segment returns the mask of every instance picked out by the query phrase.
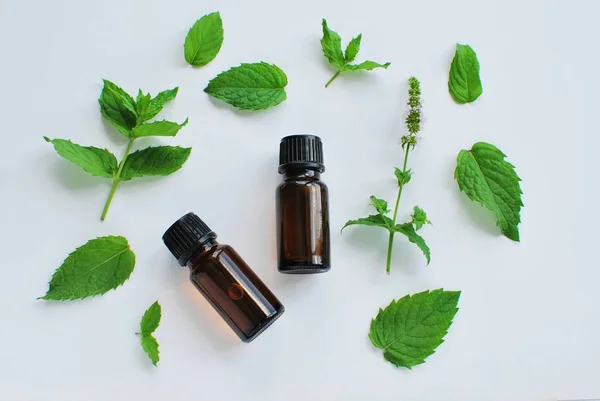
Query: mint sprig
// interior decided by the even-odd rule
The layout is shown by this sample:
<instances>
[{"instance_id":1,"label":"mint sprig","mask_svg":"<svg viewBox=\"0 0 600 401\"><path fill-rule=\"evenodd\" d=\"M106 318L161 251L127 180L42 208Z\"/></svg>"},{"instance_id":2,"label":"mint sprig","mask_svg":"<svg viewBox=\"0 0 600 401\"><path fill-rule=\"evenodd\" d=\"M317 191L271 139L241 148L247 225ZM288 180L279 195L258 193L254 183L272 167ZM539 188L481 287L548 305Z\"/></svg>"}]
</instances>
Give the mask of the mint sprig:
<instances>
[{"instance_id":1,"label":"mint sprig","mask_svg":"<svg viewBox=\"0 0 600 401\"><path fill-rule=\"evenodd\" d=\"M382 64L372 61L367 61L357 64L351 64L359 52L362 39L362 33L351 40L346 48L345 52L342 52L341 39L340 35L329 28L325 19L322 19L323 36L321 40L322 49L325 56L331 65L337 68L336 72L330 80L326 83L325 87L328 87L343 71L371 70L378 68L382 68L387 69L391 63Z\"/></svg>"},{"instance_id":2,"label":"mint sprig","mask_svg":"<svg viewBox=\"0 0 600 401\"><path fill-rule=\"evenodd\" d=\"M409 152L415 147L418 141L417 136L421 127L422 112L420 82L412 76L409 80L409 98L407 103L409 110L405 122L407 133L401 139L401 144L404 151L404 159L403 168L395 168L395 174L398 184L398 192L392 217L388 217L390 213L387 202L374 196L370 197L372 206L376 209L377 214L366 217L348 221L342 229L354 225L362 225L383 228L389 232L386 271L389 275L391 268L392 254L395 234L402 234L412 243L417 245L427 259L427 264L430 264L431 252L425 241L417 232L426 224L430 224L426 214L420 207L415 206L410 221L398 224L397 221L400 202L404 186L411 181L412 173L407 166Z\"/></svg>"},{"instance_id":3,"label":"mint sprig","mask_svg":"<svg viewBox=\"0 0 600 401\"><path fill-rule=\"evenodd\" d=\"M523 205L521 197L520 178L517 174L513 165L505 160L506 155L494 145L482 142L474 143L470 150L461 150L457 158L457 164L455 175L459 188L472 200L477 202L496 214L497 224L506 237L516 242L520 241L518 226L520 222L520 210Z\"/></svg>"},{"instance_id":4,"label":"mint sprig","mask_svg":"<svg viewBox=\"0 0 600 401\"><path fill-rule=\"evenodd\" d=\"M370 326L369 337L375 347L383 350L384 359L396 366L410 369L414 366L424 363L426 358L435 352L438 346L442 344L445 336L458 310L458 303L461 291L445 291L441 289L426 291L412 295L408 295L398 300L393 300L384 310L380 309L378 314L372 321Z\"/></svg>"},{"instance_id":5,"label":"mint sprig","mask_svg":"<svg viewBox=\"0 0 600 401\"><path fill-rule=\"evenodd\" d=\"M74 300L101 295L121 285L130 277L135 265L135 256L125 238L120 236L105 236L91 240L71 253L53 275L47 293L38 299L49 300Z\"/></svg>"},{"instance_id":6,"label":"mint sprig","mask_svg":"<svg viewBox=\"0 0 600 401\"><path fill-rule=\"evenodd\" d=\"M151 147L131 153L134 143L138 138L154 136L166 136L173 137L188 123L187 119L181 124L165 120L148 122L160 112L165 104L176 97L178 88L163 91L153 98L149 93L145 94L140 90L135 100L122 89L110 81L104 80L104 86L99 101L102 116L114 126L121 135L129 140L123 158L117 164L117 159L109 150L99 148L82 146L65 139L52 139L44 137L46 141L52 143L57 153L67 160L79 166L87 172L93 175L111 179L113 183L101 215L101 220L105 220L109 208L119 183L136 177L151 176L166 176L180 169L190 154L192 148L184 148L168 146Z\"/></svg>"},{"instance_id":7,"label":"mint sprig","mask_svg":"<svg viewBox=\"0 0 600 401\"><path fill-rule=\"evenodd\" d=\"M153 334L158 327L162 316L161 306L156 300L145 312L140 323L140 332L136 333L140 338L142 348L151 360L153 365L156 366L160 359L159 352L159 344Z\"/></svg>"}]
</instances>

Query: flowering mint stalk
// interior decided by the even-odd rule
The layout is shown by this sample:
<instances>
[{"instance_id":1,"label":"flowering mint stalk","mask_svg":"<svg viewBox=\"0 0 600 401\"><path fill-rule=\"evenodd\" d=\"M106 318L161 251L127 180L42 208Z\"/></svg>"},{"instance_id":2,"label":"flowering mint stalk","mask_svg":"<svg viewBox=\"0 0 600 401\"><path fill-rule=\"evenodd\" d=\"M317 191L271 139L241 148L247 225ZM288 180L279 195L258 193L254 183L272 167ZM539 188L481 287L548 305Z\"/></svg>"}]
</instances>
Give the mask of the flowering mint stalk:
<instances>
[{"instance_id":1,"label":"flowering mint stalk","mask_svg":"<svg viewBox=\"0 0 600 401\"><path fill-rule=\"evenodd\" d=\"M391 212L386 201L374 196L370 196L371 204L378 213L364 218L348 221L343 228L352 225L362 225L385 228L389 233L386 267L386 272L390 274L394 240L396 232L406 236L408 240L418 246L424 254L429 265L430 259L430 250L422 237L417 232L426 224L430 224L426 214L420 207L414 206L410 221L401 224L397 224L399 206L404 186L410 182L412 173L408 166L408 158L410 151L414 149L418 141L417 135L421 127L422 112L420 82L413 76L409 80L409 98L407 104L409 108L405 122L407 134L401 137L401 144L404 154L403 169L396 168L395 173L398 183L398 192L392 217L388 216Z\"/></svg>"}]
</instances>

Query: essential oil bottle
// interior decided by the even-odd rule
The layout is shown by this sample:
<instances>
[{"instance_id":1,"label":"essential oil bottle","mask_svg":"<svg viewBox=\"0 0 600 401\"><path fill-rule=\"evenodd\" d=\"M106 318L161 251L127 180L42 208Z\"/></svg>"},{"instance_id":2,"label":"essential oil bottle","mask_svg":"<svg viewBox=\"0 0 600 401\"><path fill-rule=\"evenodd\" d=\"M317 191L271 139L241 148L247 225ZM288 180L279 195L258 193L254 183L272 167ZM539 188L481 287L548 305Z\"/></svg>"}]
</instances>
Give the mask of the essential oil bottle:
<instances>
[{"instance_id":1,"label":"essential oil bottle","mask_svg":"<svg viewBox=\"0 0 600 401\"><path fill-rule=\"evenodd\" d=\"M190 280L244 343L252 341L278 318L284 311L284 307L274 295L250 268L231 246L219 244L216 240L217 236L199 217L192 213L188 213L172 225L163 236L163 241L182 267L186 265L190 268Z\"/></svg>"},{"instance_id":2,"label":"essential oil bottle","mask_svg":"<svg viewBox=\"0 0 600 401\"><path fill-rule=\"evenodd\" d=\"M281 273L292 274L309 274L325 272L330 269L330 239L328 201L328 187L321 181L320 176L325 170L323 155L323 148L321 138L313 135L294 135L283 138L280 143L279 172L283 177L283 181L278 187L276 193L277 219L278 269Z\"/></svg>"}]
</instances>

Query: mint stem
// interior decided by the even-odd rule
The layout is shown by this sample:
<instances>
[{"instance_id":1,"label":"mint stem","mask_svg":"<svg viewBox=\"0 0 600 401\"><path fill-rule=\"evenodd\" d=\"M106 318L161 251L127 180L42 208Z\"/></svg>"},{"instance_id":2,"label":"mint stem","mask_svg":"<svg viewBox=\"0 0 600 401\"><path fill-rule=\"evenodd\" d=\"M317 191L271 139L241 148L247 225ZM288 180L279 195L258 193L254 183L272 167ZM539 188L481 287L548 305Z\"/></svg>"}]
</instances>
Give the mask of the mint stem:
<instances>
[{"instance_id":1,"label":"mint stem","mask_svg":"<svg viewBox=\"0 0 600 401\"><path fill-rule=\"evenodd\" d=\"M340 75L341 71L338 70L326 84L325 86L326 88Z\"/></svg>"},{"instance_id":2,"label":"mint stem","mask_svg":"<svg viewBox=\"0 0 600 401\"><path fill-rule=\"evenodd\" d=\"M395 232L390 230L387 257L386 272L389 276L391 270L391 266L392 254L394 239ZM393 223L392 227L396 225L396 221L401 197L404 183L399 184L399 188L395 206L393 217ZM406 173L407 171L407 163L410 147L410 143L407 143L404 157L403 172Z\"/></svg>"},{"instance_id":3,"label":"mint stem","mask_svg":"<svg viewBox=\"0 0 600 401\"><path fill-rule=\"evenodd\" d=\"M124 166L126 160L130 152L135 139L136 138L130 138L129 142L124 155L119 165L117 173L113 179L113 183L107 200L104 207L101 217L101 221L104 221L113 198L117 188L120 182L120 176Z\"/></svg>"}]
</instances>

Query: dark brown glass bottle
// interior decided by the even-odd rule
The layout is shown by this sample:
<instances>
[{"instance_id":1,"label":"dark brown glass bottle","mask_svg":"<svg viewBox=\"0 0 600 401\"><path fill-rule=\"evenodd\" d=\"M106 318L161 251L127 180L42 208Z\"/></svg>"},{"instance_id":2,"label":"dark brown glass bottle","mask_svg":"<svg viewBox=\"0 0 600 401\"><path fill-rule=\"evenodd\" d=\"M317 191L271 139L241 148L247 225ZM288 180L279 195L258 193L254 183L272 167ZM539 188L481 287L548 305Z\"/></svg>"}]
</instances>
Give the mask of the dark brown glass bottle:
<instances>
[{"instance_id":1,"label":"dark brown glass bottle","mask_svg":"<svg viewBox=\"0 0 600 401\"><path fill-rule=\"evenodd\" d=\"M190 269L190 280L244 343L252 341L278 318L284 311L284 307L267 287L235 251L231 246L219 244L216 240L217 235L195 214L188 213L172 225L163 236L164 243L182 266L187 265Z\"/></svg>"},{"instance_id":2,"label":"dark brown glass bottle","mask_svg":"<svg viewBox=\"0 0 600 401\"><path fill-rule=\"evenodd\" d=\"M330 269L330 245L328 199L328 188L320 179L320 174L324 171L322 142L319 137L311 135L294 135L283 138L280 145L280 158L279 173L283 175L283 182L278 186L276 195L277 215L278 269L281 273L292 274L309 274L325 272Z\"/></svg>"}]
</instances>

